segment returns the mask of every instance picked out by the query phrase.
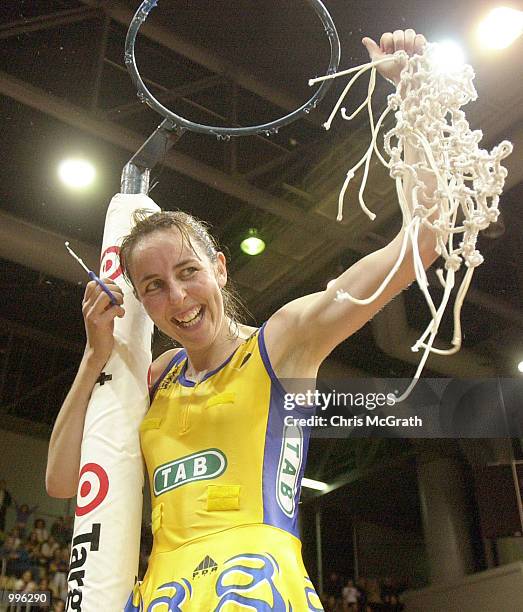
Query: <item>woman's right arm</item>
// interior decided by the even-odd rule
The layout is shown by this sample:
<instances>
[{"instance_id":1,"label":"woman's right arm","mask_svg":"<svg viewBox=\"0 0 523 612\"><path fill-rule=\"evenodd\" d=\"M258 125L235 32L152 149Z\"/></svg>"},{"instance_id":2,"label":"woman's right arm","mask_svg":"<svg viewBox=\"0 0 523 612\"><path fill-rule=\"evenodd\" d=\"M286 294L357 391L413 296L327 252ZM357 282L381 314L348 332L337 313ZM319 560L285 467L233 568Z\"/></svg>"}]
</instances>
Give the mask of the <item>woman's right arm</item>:
<instances>
[{"instance_id":1,"label":"woman's right arm","mask_svg":"<svg viewBox=\"0 0 523 612\"><path fill-rule=\"evenodd\" d=\"M86 287L82 308L87 338L86 347L76 377L56 419L50 439L46 476L46 490L50 496L60 498L70 498L76 496L80 469L81 449L85 416L92 391L112 351L114 343L114 318L124 316L123 299L122 291L115 283L105 282L119 303L113 307L108 296L101 289L96 282L92 281Z\"/></svg>"}]
</instances>

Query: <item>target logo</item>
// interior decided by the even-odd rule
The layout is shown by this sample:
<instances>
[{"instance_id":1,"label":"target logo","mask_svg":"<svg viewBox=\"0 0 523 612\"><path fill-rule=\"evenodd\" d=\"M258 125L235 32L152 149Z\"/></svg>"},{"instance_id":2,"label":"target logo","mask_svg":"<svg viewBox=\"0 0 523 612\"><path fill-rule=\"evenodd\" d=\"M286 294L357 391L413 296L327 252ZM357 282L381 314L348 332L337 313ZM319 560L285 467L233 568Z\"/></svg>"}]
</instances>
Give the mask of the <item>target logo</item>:
<instances>
[{"instance_id":1,"label":"target logo","mask_svg":"<svg viewBox=\"0 0 523 612\"><path fill-rule=\"evenodd\" d=\"M93 463L88 463L83 466L80 473L77 500L76 516L84 516L100 505L105 498L107 494L109 486L109 479L107 473L99 464Z\"/></svg>"},{"instance_id":2,"label":"target logo","mask_svg":"<svg viewBox=\"0 0 523 612\"><path fill-rule=\"evenodd\" d=\"M116 246L110 246L103 252L101 260L101 276L113 280L122 274L122 269L120 264L119 255L120 249Z\"/></svg>"}]
</instances>

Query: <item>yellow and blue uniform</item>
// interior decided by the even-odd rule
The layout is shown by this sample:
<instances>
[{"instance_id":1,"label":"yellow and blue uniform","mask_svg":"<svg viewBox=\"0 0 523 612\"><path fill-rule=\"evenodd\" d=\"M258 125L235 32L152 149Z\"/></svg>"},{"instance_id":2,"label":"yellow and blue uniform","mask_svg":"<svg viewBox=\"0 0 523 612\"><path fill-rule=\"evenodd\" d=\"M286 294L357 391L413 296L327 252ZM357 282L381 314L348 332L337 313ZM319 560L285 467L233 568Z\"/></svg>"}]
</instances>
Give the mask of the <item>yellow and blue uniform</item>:
<instances>
[{"instance_id":1,"label":"yellow and blue uniform","mask_svg":"<svg viewBox=\"0 0 523 612\"><path fill-rule=\"evenodd\" d=\"M303 565L297 527L297 510L310 433L302 427L285 425L284 390L273 370L266 350L263 326L249 338L218 368L196 383L186 379L187 357L185 351L178 352L154 388L154 398L140 428L141 443L151 485L153 547L144 581L136 585L124 611L165 612L169 611L228 612L240 610L288 612L314 611L323 609Z\"/></svg>"}]
</instances>

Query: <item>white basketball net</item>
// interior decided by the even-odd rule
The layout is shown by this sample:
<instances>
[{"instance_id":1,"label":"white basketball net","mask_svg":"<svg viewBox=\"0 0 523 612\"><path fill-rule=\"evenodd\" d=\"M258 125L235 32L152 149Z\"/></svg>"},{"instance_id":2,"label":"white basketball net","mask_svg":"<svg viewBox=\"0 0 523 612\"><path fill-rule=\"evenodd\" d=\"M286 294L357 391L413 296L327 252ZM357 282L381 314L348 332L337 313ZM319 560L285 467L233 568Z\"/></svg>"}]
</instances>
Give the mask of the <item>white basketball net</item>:
<instances>
[{"instance_id":1,"label":"white basketball net","mask_svg":"<svg viewBox=\"0 0 523 612\"><path fill-rule=\"evenodd\" d=\"M426 329L411 349L416 352L421 348L424 352L412 382L397 401L405 399L413 389L430 353L449 356L459 351L462 341L460 312L475 269L484 260L476 247L478 233L498 219L498 205L507 173L500 162L512 152L512 144L505 140L489 152L478 147L483 132L471 130L461 107L478 97L473 84L474 72L471 66L464 65L450 72L439 70L437 66L438 44L428 44L423 54L410 57L402 50L393 55L397 61L406 62L396 92L388 96L387 108L375 123L372 108L372 97L376 81L376 66L390 60L391 56L341 72L310 80L310 85L319 81L355 73L345 88L325 125L327 130L354 82L365 72L370 71L367 99L349 116L343 107L340 112L344 119L351 120L367 107L371 132L371 142L365 154L348 172L339 197L338 221L342 219L344 196L350 181L360 167L364 166L358 201L365 213L374 221L375 215L366 206L363 197L373 153L388 170L395 181L398 199L403 217L404 237L398 259L379 288L367 299L358 299L344 291L338 291L336 301L348 300L361 305L369 304L381 294L399 268L411 242L417 282L425 298L432 317ZM421 225L433 231L437 239L436 251L445 260L444 269L435 271L444 290L441 303L435 304L428 290L428 282L419 251L418 236ZM433 346L459 270L464 263L466 271L455 297L453 309L454 328L452 347L441 350ZM384 149L388 162L377 146L378 135L385 117L395 110L396 126L384 135ZM437 187L433 194L427 194L421 177L428 172L435 177ZM404 151L407 143L418 152L420 161L410 165L405 162ZM403 180L410 173L412 187L410 202L406 197ZM424 204L418 202L422 193Z\"/></svg>"}]
</instances>

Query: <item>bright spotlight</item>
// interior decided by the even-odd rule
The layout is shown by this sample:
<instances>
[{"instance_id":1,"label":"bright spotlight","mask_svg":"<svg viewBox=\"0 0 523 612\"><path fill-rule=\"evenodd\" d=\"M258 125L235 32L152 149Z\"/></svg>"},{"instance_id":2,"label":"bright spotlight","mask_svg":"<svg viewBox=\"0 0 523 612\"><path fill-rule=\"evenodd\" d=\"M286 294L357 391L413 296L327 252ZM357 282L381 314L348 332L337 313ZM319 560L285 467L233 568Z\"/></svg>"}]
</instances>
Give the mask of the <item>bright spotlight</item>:
<instances>
[{"instance_id":1,"label":"bright spotlight","mask_svg":"<svg viewBox=\"0 0 523 612\"><path fill-rule=\"evenodd\" d=\"M433 56L434 67L441 72L450 73L461 69L465 62L465 55L461 47L455 42L448 40L439 42Z\"/></svg>"},{"instance_id":2,"label":"bright spotlight","mask_svg":"<svg viewBox=\"0 0 523 612\"><path fill-rule=\"evenodd\" d=\"M523 373L523 361L521 361L520 363L519 361L518 368L519 372Z\"/></svg>"},{"instance_id":3,"label":"bright spotlight","mask_svg":"<svg viewBox=\"0 0 523 612\"><path fill-rule=\"evenodd\" d=\"M513 43L523 32L523 11L521 11L506 7L499 7L492 10L480 24L477 31L478 37L482 45L490 49L502 49L507 47Z\"/></svg>"},{"instance_id":4,"label":"bright spotlight","mask_svg":"<svg viewBox=\"0 0 523 612\"><path fill-rule=\"evenodd\" d=\"M69 187L75 189L82 189L92 184L96 174L94 166L86 160L80 159L69 159L60 163L58 170L58 174L63 183Z\"/></svg>"}]
</instances>

